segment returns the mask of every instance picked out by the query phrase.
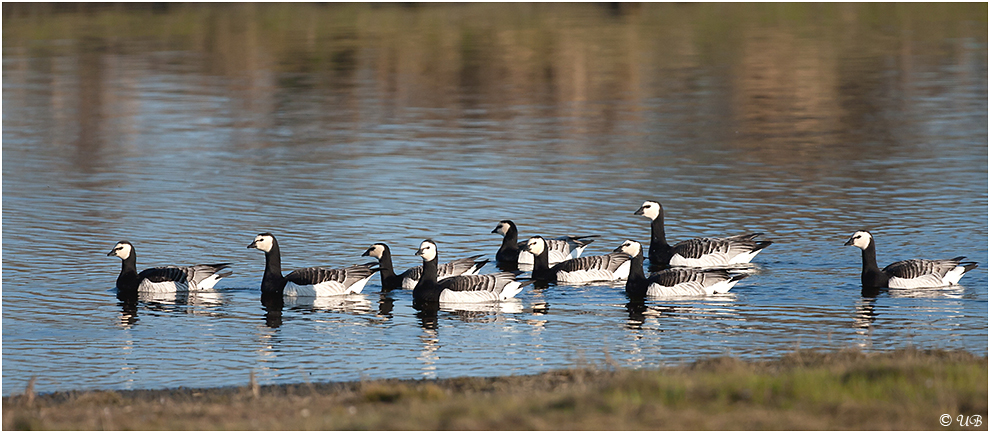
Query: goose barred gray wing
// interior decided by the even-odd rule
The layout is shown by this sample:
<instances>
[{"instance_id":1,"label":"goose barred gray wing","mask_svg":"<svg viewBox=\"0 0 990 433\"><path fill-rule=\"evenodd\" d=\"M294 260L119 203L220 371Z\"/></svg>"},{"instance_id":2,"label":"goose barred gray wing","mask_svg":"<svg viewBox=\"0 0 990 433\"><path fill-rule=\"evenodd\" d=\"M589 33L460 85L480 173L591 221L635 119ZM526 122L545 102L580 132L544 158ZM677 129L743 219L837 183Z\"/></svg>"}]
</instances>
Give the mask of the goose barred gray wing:
<instances>
[{"instance_id":1,"label":"goose barred gray wing","mask_svg":"<svg viewBox=\"0 0 990 433\"><path fill-rule=\"evenodd\" d=\"M628 278L631 258L628 254L620 252L613 252L603 255L574 258L557 264L550 269L550 273L558 283L584 283L598 281L614 281Z\"/></svg>"},{"instance_id":2,"label":"goose barred gray wing","mask_svg":"<svg viewBox=\"0 0 990 433\"><path fill-rule=\"evenodd\" d=\"M477 255L466 258L458 259L438 266L438 281L452 276L463 275L475 275L489 260L487 259L477 260L484 255ZM414 288L422 276L423 268L421 265L409 269L401 274L402 280L402 288L410 290Z\"/></svg>"},{"instance_id":3,"label":"goose barred gray wing","mask_svg":"<svg viewBox=\"0 0 990 433\"><path fill-rule=\"evenodd\" d=\"M547 244L549 263L554 264L559 263L574 258L580 257L586 247L596 239L599 235L588 235L586 236L562 236L557 238L545 239ZM524 250L526 242L518 242L520 250L518 263L523 264L533 264L534 260L532 254Z\"/></svg>"},{"instance_id":4,"label":"goose barred gray wing","mask_svg":"<svg viewBox=\"0 0 990 433\"><path fill-rule=\"evenodd\" d=\"M964 273L976 267L976 262L962 262L965 257L961 256L951 259L932 260L920 259L912 259L895 262L885 267L882 272L889 276L889 287L894 288L938 287L955 284Z\"/></svg>"},{"instance_id":5,"label":"goose barred gray wing","mask_svg":"<svg viewBox=\"0 0 990 433\"><path fill-rule=\"evenodd\" d=\"M363 265L356 265L340 269L333 269L317 267L304 268L298 269L290 273L285 276L286 280L297 285L312 285L333 282L348 286L353 284L372 275L375 271L371 269L372 264L365 264Z\"/></svg>"},{"instance_id":6,"label":"goose barred gray wing","mask_svg":"<svg viewBox=\"0 0 990 433\"><path fill-rule=\"evenodd\" d=\"M748 263L759 251L772 243L768 241L757 242L752 240L763 233L754 233L750 234L721 238L696 238L683 241L672 246L671 266L709 267Z\"/></svg>"},{"instance_id":7,"label":"goose barred gray wing","mask_svg":"<svg viewBox=\"0 0 990 433\"><path fill-rule=\"evenodd\" d=\"M333 269L314 267L298 269L285 276L287 283L283 293L288 296L330 296L351 293L360 293L364 286L377 269L371 269L375 262L361 265L355 265L340 269Z\"/></svg>"},{"instance_id":8,"label":"goose barred gray wing","mask_svg":"<svg viewBox=\"0 0 990 433\"><path fill-rule=\"evenodd\" d=\"M590 270L614 272L631 258L627 254L618 252L614 252L603 255L580 257L559 263L550 269L557 271L570 272L581 270Z\"/></svg>"},{"instance_id":9,"label":"goose barred gray wing","mask_svg":"<svg viewBox=\"0 0 990 433\"><path fill-rule=\"evenodd\" d=\"M230 265L229 263L207 265L203 264L191 266L170 266L149 268L142 271L137 275L140 282L139 291L157 292L162 291L177 291L204 289L212 288L219 279L231 275L232 271L219 272Z\"/></svg>"},{"instance_id":10,"label":"goose barred gray wing","mask_svg":"<svg viewBox=\"0 0 990 433\"><path fill-rule=\"evenodd\" d=\"M438 266L438 279L442 279L449 276L471 274L476 274L483 266L490 261L487 259L479 260L484 254L458 259Z\"/></svg>"},{"instance_id":11,"label":"goose barred gray wing","mask_svg":"<svg viewBox=\"0 0 990 433\"><path fill-rule=\"evenodd\" d=\"M463 275L455 276L442 280L437 283L438 288L442 290L440 296L440 302L480 302L504 300L513 297L522 290L522 284L515 280L515 275L510 272L498 272L498 273L479 275Z\"/></svg>"},{"instance_id":12,"label":"goose barred gray wing","mask_svg":"<svg viewBox=\"0 0 990 433\"><path fill-rule=\"evenodd\" d=\"M893 277L908 279L912 279L930 275L935 275L942 277L957 266L964 257L958 257L953 259L937 260L913 259L895 262L885 267L882 271Z\"/></svg>"},{"instance_id":13,"label":"goose barred gray wing","mask_svg":"<svg viewBox=\"0 0 990 433\"><path fill-rule=\"evenodd\" d=\"M648 279L647 296L655 297L672 296L704 296L716 293L726 293L737 282L746 276L745 274L730 275L726 270L706 270L702 271L694 269L678 268L672 268L653 274Z\"/></svg>"}]
</instances>

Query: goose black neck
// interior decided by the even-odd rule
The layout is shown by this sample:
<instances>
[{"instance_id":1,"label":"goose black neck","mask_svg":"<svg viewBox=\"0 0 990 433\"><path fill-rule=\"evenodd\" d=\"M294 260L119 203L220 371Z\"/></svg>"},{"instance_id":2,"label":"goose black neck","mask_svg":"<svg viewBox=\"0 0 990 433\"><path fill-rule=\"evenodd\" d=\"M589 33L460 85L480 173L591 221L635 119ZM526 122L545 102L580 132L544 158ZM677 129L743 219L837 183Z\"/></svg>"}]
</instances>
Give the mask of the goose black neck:
<instances>
[{"instance_id":1,"label":"goose black neck","mask_svg":"<svg viewBox=\"0 0 990 433\"><path fill-rule=\"evenodd\" d=\"M667 242L665 237L664 216L664 212L661 206L657 218L653 219L651 223L651 250L653 249L654 245L661 246L665 248L669 248L669 244Z\"/></svg>"},{"instance_id":2,"label":"goose black neck","mask_svg":"<svg viewBox=\"0 0 990 433\"><path fill-rule=\"evenodd\" d=\"M286 282L281 272L281 267L280 250L277 241L273 240L272 246L269 251L265 252L266 264L261 287L263 295L274 293L281 294L284 289Z\"/></svg>"},{"instance_id":3,"label":"goose black neck","mask_svg":"<svg viewBox=\"0 0 990 433\"><path fill-rule=\"evenodd\" d=\"M505 234L504 235L502 243L502 250L518 251L518 231L515 225L509 224Z\"/></svg>"},{"instance_id":4,"label":"goose black neck","mask_svg":"<svg viewBox=\"0 0 990 433\"><path fill-rule=\"evenodd\" d=\"M385 246L382 253L381 257L379 260L379 270L383 283L385 280L389 280L395 277L393 265L389 248Z\"/></svg>"},{"instance_id":5,"label":"goose black neck","mask_svg":"<svg viewBox=\"0 0 990 433\"><path fill-rule=\"evenodd\" d=\"M539 254L534 256L534 267L532 273L534 279L541 281L555 280L554 275L549 265L549 246L544 242L544 250Z\"/></svg>"},{"instance_id":6,"label":"goose black neck","mask_svg":"<svg viewBox=\"0 0 990 433\"><path fill-rule=\"evenodd\" d=\"M118 299L122 300L134 298L136 296L138 284L138 274L136 268L136 253L132 250L130 256L122 261L121 271L116 281L117 293Z\"/></svg>"},{"instance_id":7,"label":"goose black neck","mask_svg":"<svg viewBox=\"0 0 990 433\"><path fill-rule=\"evenodd\" d=\"M888 286L889 278L878 266L876 258L876 249L875 240L871 238L867 248L863 249L862 254L862 259L863 263L861 279L864 288L884 288Z\"/></svg>"},{"instance_id":8,"label":"goose black neck","mask_svg":"<svg viewBox=\"0 0 990 433\"><path fill-rule=\"evenodd\" d=\"M635 298L641 298L645 296L647 284L647 279L643 269L644 257L641 251L630 259L630 268L629 275L626 282L626 291L628 297Z\"/></svg>"},{"instance_id":9,"label":"goose black neck","mask_svg":"<svg viewBox=\"0 0 990 433\"><path fill-rule=\"evenodd\" d=\"M439 292L437 289L438 267L438 257L435 257L431 260L424 260L422 274L413 291L413 298L417 301L424 301L435 302L439 301Z\"/></svg>"}]
</instances>

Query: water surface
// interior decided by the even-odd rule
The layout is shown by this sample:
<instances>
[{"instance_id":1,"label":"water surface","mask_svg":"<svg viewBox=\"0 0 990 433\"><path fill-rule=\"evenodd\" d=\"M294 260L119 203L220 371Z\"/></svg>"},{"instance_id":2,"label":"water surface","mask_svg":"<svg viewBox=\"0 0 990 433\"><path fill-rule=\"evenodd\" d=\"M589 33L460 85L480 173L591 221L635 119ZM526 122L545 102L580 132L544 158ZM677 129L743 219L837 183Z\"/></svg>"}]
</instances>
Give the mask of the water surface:
<instances>
[{"instance_id":1,"label":"water surface","mask_svg":"<svg viewBox=\"0 0 990 433\"><path fill-rule=\"evenodd\" d=\"M61 6L3 5L3 395L16 394L36 375L38 391L244 385L252 371L262 383L525 374L588 363L644 368L726 354L749 358L777 355L798 348L882 350L910 346L987 352L987 5L625 5L615 10L595 5L303 5ZM759 232L775 243L756 258L756 272L725 296L629 303L619 285L531 288L502 306L424 314L412 308L409 291L381 295L377 278L359 295L265 310L259 301L263 254L245 248L259 232L272 231L281 243L284 269L364 263L361 253L374 242L390 243L397 269L419 264L413 251L425 237L438 241L442 259L495 253L501 239L490 232L501 219L513 219L523 235L600 234L586 254L605 254L627 238L648 243L649 221L632 213L648 198L665 205L669 240ZM964 255L980 264L956 288L892 292L864 298L859 287L860 250L841 244L860 228L875 233L880 262ZM144 299L136 305L120 304L112 291L120 263L106 254L119 239L135 243L140 267L230 261L235 273L210 293Z\"/></svg>"}]
</instances>

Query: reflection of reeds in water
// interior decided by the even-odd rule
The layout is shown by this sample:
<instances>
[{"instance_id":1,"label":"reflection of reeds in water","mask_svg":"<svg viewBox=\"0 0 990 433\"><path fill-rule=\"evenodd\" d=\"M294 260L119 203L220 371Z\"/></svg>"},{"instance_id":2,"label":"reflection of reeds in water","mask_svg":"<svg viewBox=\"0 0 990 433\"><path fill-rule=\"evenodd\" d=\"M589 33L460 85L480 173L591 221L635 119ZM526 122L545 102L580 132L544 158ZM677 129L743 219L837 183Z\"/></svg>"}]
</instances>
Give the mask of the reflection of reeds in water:
<instances>
[{"instance_id":1,"label":"reflection of reeds in water","mask_svg":"<svg viewBox=\"0 0 990 433\"><path fill-rule=\"evenodd\" d=\"M52 100L71 102L64 93L87 89L77 114L73 103L57 103L55 117L85 128L99 124L93 115L125 123L141 92L134 88L147 68L179 76L224 76L232 102L225 105L224 117L243 127L282 127L274 114L319 99L333 101L339 110L298 107L301 111L327 112L291 122L311 122L328 130L346 127L369 111L358 109L367 91L379 98L384 114L406 106L450 108L450 117L440 123L475 118L473 101L483 99L493 120L503 120L520 108L539 111L524 114L559 119L560 137L607 132L629 119L648 132L652 118L644 113L659 97L682 108L663 115L684 116L683 128L666 132L675 138L697 134L698 100L711 96L694 94L701 79L721 81L732 102L727 109L735 120L722 144L751 150L754 159L779 164L820 159L847 160L857 155L832 155L822 146L847 134L897 134L899 124L863 122L882 108L869 98L891 86L907 87L926 62L965 63L966 49L918 42L985 38L985 26L960 27L947 24L987 12L982 4L688 5L649 4L617 11L592 4L501 4L433 5L411 8L348 4L277 4L171 4L153 14L135 8L95 7L80 9L14 4L4 7L5 76L18 81L19 73L36 68L61 68L46 62L28 62L35 50L68 55L76 60L55 74L59 83L72 74L80 82L56 88ZM881 73L892 61L900 73L895 81L883 79ZM563 152L588 152L563 140ZM719 71L727 76L699 77L699 71ZM36 41L73 41L77 44L40 44ZM886 26L875 26L881 16Z\"/></svg>"}]
</instances>

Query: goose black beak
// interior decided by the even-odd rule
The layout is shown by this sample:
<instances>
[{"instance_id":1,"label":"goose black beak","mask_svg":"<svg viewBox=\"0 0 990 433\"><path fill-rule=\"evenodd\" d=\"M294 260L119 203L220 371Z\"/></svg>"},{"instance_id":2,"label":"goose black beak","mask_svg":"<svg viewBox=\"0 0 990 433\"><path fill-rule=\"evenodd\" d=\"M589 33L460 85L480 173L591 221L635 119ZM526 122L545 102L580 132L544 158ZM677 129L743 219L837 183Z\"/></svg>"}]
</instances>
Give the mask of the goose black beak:
<instances>
[{"instance_id":1,"label":"goose black beak","mask_svg":"<svg viewBox=\"0 0 990 433\"><path fill-rule=\"evenodd\" d=\"M490 232L492 233L498 233L498 231L499 227L497 227Z\"/></svg>"},{"instance_id":2,"label":"goose black beak","mask_svg":"<svg viewBox=\"0 0 990 433\"><path fill-rule=\"evenodd\" d=\"M417 256L422 256L423 254L423 249L417 249L416 253L414 254Z\"/></svg>"},{"instance_id":3,"label":"goose black beak","mask_svg":"<svg viewBox=\"0 0 990 433\"><path fill-rule=\"evenodd\" d=\"M107 256L111 256L115 255L116 250L114 250L116 249L112 250L108 253L107 252Z\"/></svg>"},{"instance_id":4,"label":"goose black beak","mask_svg":"<svg viewBox=\"0 0 990 433\"><path fill-rule=\"evenodd\" d=\"M257 241L253 241L250 245L247 246L248 249L252 248L256 248Z\"/></svg>"},{"instance_id":5,"label":"goose black beak","mask_svg":"<svg viewBox=\"0 0 990 433\"><path fill-rule=\"evenodd\" d=\"M850 239L846 241L843 245L844 246L848 246L853 245L853 240L851 237Z\"/></svg>"},{"instance_id":6,"label":"goose black beak","mask_svg":"<svg viewBox=\"0 0 990 433\"><path fill-rule=\"evenodd\" d=\"M363 256L370 256L370 252L372 251L372 248L368 248L362 255Z\"/></svg>"},{"instance_id":7,"label":"goose black beak","mask_svg":"<svg viewBox=\"0 0 990 433\"><path fill-rule=\"evenodd\" d=\"M638 210L634 212L634 215L643 215L645 207L643 207L641 206Z\"/></svg>"}]
</instances>

